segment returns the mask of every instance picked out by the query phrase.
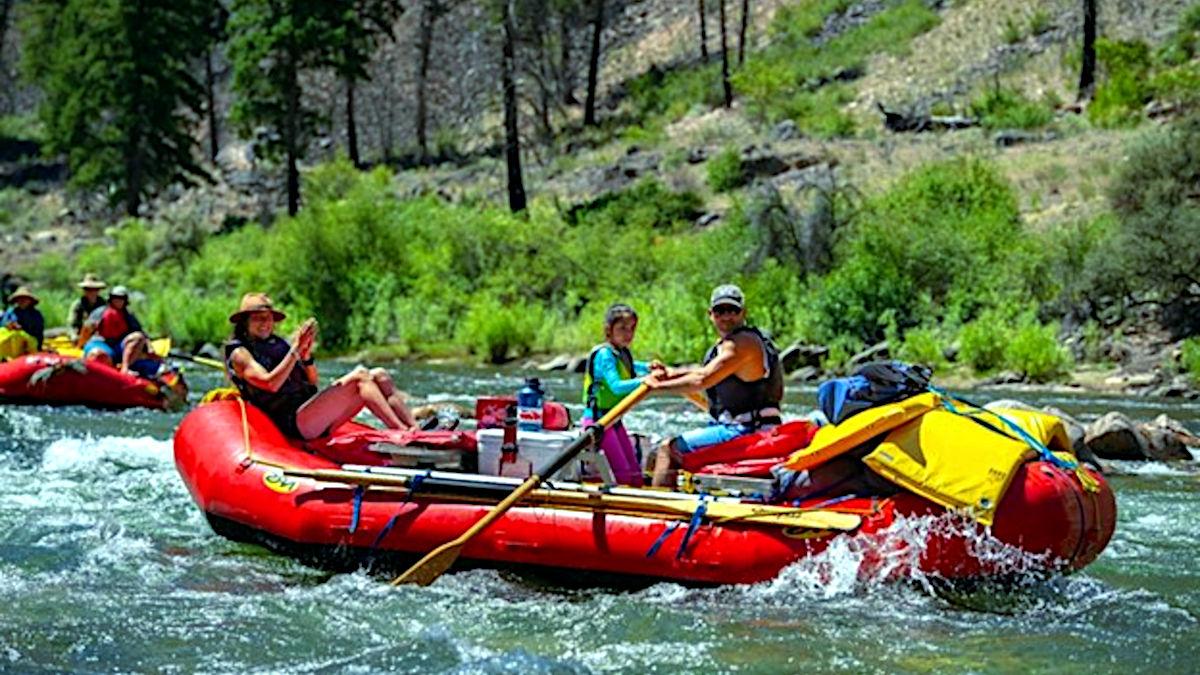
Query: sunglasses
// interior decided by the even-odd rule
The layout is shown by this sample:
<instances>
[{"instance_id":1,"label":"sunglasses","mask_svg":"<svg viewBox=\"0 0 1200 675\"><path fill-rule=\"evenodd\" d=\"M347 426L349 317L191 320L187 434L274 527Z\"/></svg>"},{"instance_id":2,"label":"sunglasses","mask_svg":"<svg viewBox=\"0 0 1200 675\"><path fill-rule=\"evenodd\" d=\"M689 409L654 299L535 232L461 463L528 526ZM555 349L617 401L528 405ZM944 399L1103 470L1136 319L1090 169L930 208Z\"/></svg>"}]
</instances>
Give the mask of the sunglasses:
<instances>
[{"instance_id":1,"label":"sunglasses","mask_svg":"<svg viewBox=\"0 0 1200 675\"><path fill-rule=\"evenodd\" d=\"M719 305L710 309L711 313L716 316L736 314L742 311L739 307L732 305Z\"/></svg>"}]
</instances>

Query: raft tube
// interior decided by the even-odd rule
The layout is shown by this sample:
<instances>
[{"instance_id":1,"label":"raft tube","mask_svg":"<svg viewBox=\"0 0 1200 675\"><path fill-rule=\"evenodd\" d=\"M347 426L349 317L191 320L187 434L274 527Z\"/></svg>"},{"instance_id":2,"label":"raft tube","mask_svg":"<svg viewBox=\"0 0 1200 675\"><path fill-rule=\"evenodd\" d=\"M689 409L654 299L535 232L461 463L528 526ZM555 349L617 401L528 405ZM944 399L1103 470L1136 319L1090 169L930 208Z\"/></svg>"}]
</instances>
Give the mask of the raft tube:
<instances>
[{"instance_id":1,"label":"raft tube","mask_svg":"<svg viewBox=\"0 0 1200 675\"><path fill-rule=\"evenodd\" d=\"M175 395L167 397L161 384L133 375L124 373L108 364L49 353L38 353L17 358L0 364L0 400L7 403L23 403L65 405L82 405L105 409L119 409L139 407L155 409L167 409L176 401L186 401L187 390L181 375L174 385Z\"/></svg>"},{"instance_id":2,"label":"raft tube","mask_svg":"<svg viewBox=\"0 0 1200 675\"><path fill-rule=\"evenodd\" d=\"M913 545L888 536L888 529L902 517L943 516L946 510L915 495L904 493L886 499L852 498L824 508L863 516L860 527L849 533L748 523L701 520L691 529L688 517L603 513L557 507L518 505L465 545L458 565L534 568L700 584L754 583L774 579L786 566L822 552L840 535L865 552L858 571L862 578L903 577L918 568L923 574L953 580L1012 574L1011 559L978 542L984 529L961 518L962 528L930 528L914 554L898 555L898 549ZM363 452L350 457L328 457L310 452L285 438L260 411L233 399L203 405L185 417L173 439L177 468L193 498L217 533L235 540L253 542L336 569L395 556L411 560L460 535L492 509L492 503L479 503L431 491L366 488L287 475L285 470L340 469L344 463L363 464ZM1022 466L1002 502L991 534L1000 541L1033 554L1044 572L1076 571L1096 558L1111 537L1115 520L1114 496L1101 476L1093 474L1101 488L1085 493L1075 475L1040 461ZM352 423L333 431L333 438L361 429ZM685 549L680 543L693 528Z\"/></svg>"}]
</instances>

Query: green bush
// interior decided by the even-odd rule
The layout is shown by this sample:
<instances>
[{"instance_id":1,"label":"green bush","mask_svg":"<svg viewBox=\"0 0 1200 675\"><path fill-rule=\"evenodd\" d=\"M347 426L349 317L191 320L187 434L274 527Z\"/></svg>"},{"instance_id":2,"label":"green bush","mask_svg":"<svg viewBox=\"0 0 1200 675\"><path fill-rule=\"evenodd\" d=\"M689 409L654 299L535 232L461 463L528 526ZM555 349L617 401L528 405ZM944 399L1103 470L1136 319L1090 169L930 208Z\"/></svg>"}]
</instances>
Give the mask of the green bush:
<instances>
[{"instance_id":1,"label":"green bush","mask_svg":"<svg viewBox=\"0 0 1200 675\"><path fill-rule=\"evenodd\" d=\"M996 88L986 92L973 102L970 109L972 115L977 116L984 127L990 129L1034 129L1044 127L1053 120L1053 112L1048 106L1030 100L1018 91L1005 88Z\"/></svg>"},{"instance_id":2,"label":"green bush","mask_svg":"<svg viewBox=\"0 0 1200 675\"><path fill-rule=\"evenodd\" d=\"M915 328L906 332L897 350L897 358L908 362L923 364L937 370L946 364L943 347L937 330L933 328Z\"/></svg>"},{"instance_id":3,"label":"green bush","mask_svg":"<svg viewBox=\"0 0 1200 675\"><path fill-rule=\"evenodd\" d=\"M745 183L745 175L739 153L735 148L727 147L715 156L709 159L706 165L709 185L715 192L725 192L741 186Z\"/></svg>"},{"instance_id":4,"label":"green bush","mask_svg":"<svg viewBox=\"0 0 1200 675\"><path fill-rule=\"evenodd\" d=\"M1139 41L1115 41L1102 38L1096 42L1097 60L1103 70L1103 77L1088 108L1088 117L1094 124L1104 127L1117 127L1135 125L1142 119L1144 106L1152 96L1150 85L1151 54L1148 45Z\"/></svg>"},{"instance_id":5,"label":"green bush","mask_svg":"<svg viewBox=\"0 0 1200 675\"><path fill-rule=\"evenodd\" d=\"M1200 384L1200 338L1189 338L1182 343L1181 348L1181 365L1186 373L1190 376L1193 382Z\"/></svg>"},{"instance_id":6,"label":"green bush","mask_svg":"<svg viewBox=\"0 0 1200 675\"><path fill-rule=\"evenodd\" d=\"M987 373L1003 367L1006 361L1006 348L1011 338L1010 328L1003 314L992 309L983 313L979 318L964 325L959 335L959 347L958 360L968 365L977 373Z\"/></svg>"},{"instance_id":7,"label":"green bush","mask_svg":"<svg viewBox=\"0 0 1200 675\"><path fill-rule=\"evenodd\" d=\"M1027 379L1036 382L1047 382L1058 378L1068 371L1072 363L1069 353L1057 340L1058 325L1040 325L1031 317L1026 317L1011 333L1003 351L1005 368L1024 374Z\"/></svg>"}]
</instances>

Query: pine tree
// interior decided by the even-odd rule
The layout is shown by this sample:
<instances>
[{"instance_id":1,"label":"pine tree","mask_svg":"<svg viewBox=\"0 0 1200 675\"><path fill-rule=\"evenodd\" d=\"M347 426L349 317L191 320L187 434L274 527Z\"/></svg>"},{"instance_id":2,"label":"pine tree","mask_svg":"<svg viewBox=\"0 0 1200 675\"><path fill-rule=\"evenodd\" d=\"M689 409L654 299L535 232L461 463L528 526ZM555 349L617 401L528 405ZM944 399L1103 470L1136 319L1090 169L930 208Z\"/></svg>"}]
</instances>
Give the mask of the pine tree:
<instances>
[{"instance_id":1,"label":"pine tree","mask_svg":"<svg viewBox=\"0 0 1200 675\"><path fill-rule=\"evenodd\" d=\"M321 119L319 113L304 105L300 75L307 70L336 65L336 32L341 23L340 5L324 0L234 0L228 27L230 38L228 51L233 67L232 87L235 97L230 119L244 137L252 137L262 127L267 132L257 139L269 155L283 156L286 166L288 213L294 215L298 210L300 198L298 163L303 157L312 133Z\"/></svg>"},{"instance_id":2,"label":"pine tree","mask_svg":"<svg viewBox=\"0 0 1200 675\"><path fill-rule=\"evenodd\" d=\"M48 150L66 155L73 186L102 189L131 216L137 216L144 198L172 182L190 183L206 175L195 159L196 142L191 132L203 110L204 88L194 75L195 65L206 54L208 35L205 29L212 8L209 0L35 0L29 3L29 37L25 51L25 74L40 86L44 96L40 112L46 130Z\"/></svg>"},{"instance_id":3,"label":"pine tree","mask_svg":"<svg viewBox=\"0 0 1200 675\"><path fill-rule=\"evenodd\" d=\"M327 0L330 12L335 16L335 22L333 39L339 48L333 52L334 68L343 81L346 94L345 107L348 155L354 166L361 166L357 137L357 124L355 114L355 92L358 81L370 79L366 69L382 37L393 38L393 25L403 12L403 8L398 0Z\"/></svg>"}]
</instances>

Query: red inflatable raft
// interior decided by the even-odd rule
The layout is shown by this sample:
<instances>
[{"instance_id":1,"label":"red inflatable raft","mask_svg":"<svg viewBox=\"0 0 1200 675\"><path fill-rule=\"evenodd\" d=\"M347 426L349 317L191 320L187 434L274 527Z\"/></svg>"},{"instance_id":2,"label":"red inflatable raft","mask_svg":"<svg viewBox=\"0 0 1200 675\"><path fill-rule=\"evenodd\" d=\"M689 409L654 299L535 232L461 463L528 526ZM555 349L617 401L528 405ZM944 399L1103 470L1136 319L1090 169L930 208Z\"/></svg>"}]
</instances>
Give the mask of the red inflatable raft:
<instances>
[{"instance_id":1,"label":"red inflatable raft","mask_svg":"<svg viewBox=\"0 0 1200 675\"><path fill-rule=\"evenodd\" d=\"M587 499L601 503L602 494L573 503L566 491L544 490L538 503L521 503L465 545L459 564L535 567L711 584L760 582L774 578L784 567L825 550L838 537L861 553L860 577L900 577L914 571L955 580L1031 571L1065 571L1080 569L1098 556L1114 531L1114 497L1100 475L1098 492L1082 491L1076 475L1037 461L1022 466L1003 499L989 538L981 527L907 492L888 498L845 499L816 512L861 516L850 532L723 519L678 504L700 504L698 496L647 490L617 492L640 495L633 502L672 507L661 513L588 507ZM174 439L176 465L194 499L218 533L333 566L353 565L391 553L413 559L462 534L514 487L504 479L466 474L426 473L356 465L385 463L386 456L337 441L351 438L363 428L352 423L334 431L334 442L312 452L288 441L256 408L228 400L200 406L184 419ZM397 476L396 487L355 485L320 473L339 470ZM1015 555L999 555L1000 542L1016 548Z\"/></svg>"},{"instance_id":2,"label":"red inflatable raft","mask_svg":"<svg viewBox=\"0 0 1200 675\"><path fill-rule=\"evenodd\" d=\"M186 401L187 389L181 375L172 373L169 382L156 382L123 373L110 365L49 353L38 353L17 358L0 364L0 400L7 402L65 405L81 405L109 409L140 407L159 409L166 409Z\"/></svg>"}]
</instances>

